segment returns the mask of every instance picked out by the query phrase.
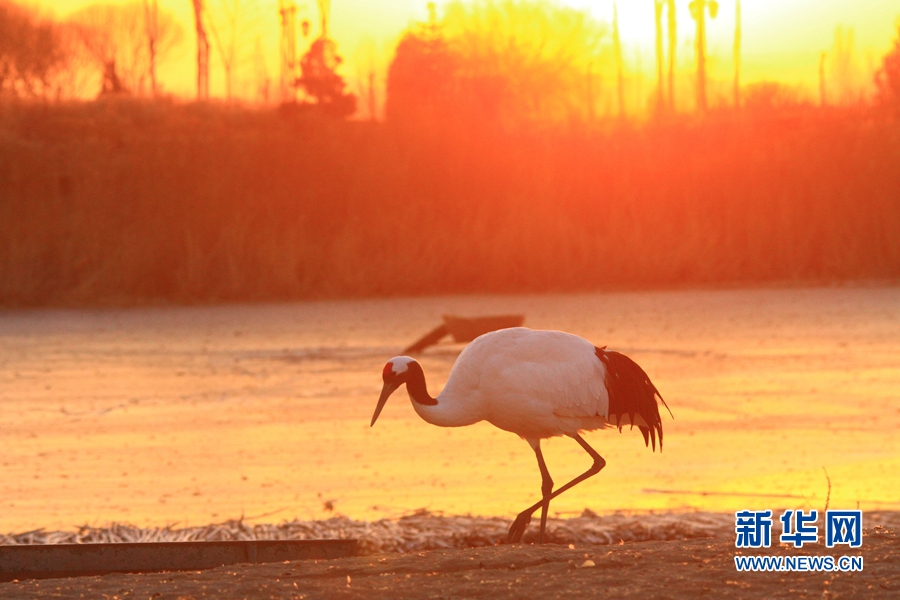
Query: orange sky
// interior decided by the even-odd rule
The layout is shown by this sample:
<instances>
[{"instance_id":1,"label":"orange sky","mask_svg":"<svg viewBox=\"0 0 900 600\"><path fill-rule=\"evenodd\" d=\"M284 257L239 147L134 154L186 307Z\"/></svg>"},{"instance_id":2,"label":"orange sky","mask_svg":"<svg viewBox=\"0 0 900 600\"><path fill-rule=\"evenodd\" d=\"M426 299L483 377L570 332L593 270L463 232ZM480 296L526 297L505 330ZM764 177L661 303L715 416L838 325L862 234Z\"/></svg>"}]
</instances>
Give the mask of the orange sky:
<instances>
[{"instance_id":1,"label":"orange sky","mask_svg":"<svg viewBox=\"0 0 900 600\"><path fill-rule=\"evenodd\" d=\"M811 90L816 86L819 56L833 47L837 25L853 28L857 78L860 84L871 80L871 70L877 66L895 34L900 5L894 0L744 0L742 4L743 22L743 82L777 80ZM414 20L426 19L426 0L331 0L331 30L346 61L343 74L350 80L373 60L377 69L384 72L399 34ZM261 62L254 48L260 42L268 75L276 82L278 77L277 49L278 45L277 0L239 0L247 25L242 33L244 52L236 74L238 94L248 98L254 96ZM653 74L653 0L620 0L618 4L626 67L635 82L638 71L647 81L643 89L650 94ZM177 15L189 36L160 72L164 88L179 95L192 95L194 88L192 17L191 0L160 0L161 6ZM732 37L734 29L734 0L723 0L717 18L708 22L711 79L729 80L732 72ZM679 65L686 74L692 69L694 25L688 13L688 0L679 0ZM566 0L563 4L588 10L599 20L611 20L613 0ZM37 0L61 17L98 0ZM211 83L212 95L223 95L224 87L218 59L213 53ZM300 17L318 23L316 0L297 0ZM206 0L212 10L230 0ZM129 0L104 0L121 4Z\"/></svg>"}]
</instances>

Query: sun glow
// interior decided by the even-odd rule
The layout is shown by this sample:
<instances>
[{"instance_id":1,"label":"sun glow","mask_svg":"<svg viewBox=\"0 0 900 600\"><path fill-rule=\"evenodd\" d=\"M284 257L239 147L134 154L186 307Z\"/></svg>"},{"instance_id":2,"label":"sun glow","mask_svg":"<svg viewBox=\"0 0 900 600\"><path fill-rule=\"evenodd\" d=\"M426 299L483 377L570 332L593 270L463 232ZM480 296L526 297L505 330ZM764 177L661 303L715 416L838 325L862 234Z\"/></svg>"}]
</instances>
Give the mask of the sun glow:
<instances>
[{"instance_id":1,"label":"sun glow","mask_svg":"<svg viewBox=\"0 0 900 600\"><path fill-rule=\"evenodd\" d=\"M860 86L867 85L875 68L895 35L900 6L889 0L836 0L824 3L813 0L744 0L741 4L742 26L741 62L742 82L777 81L811 91L816 87L821 53L833 52L839 26ZM345 61L341 70L352 86L374 69L383 79L401 33L413 22L427 20L426 0L382 0L378 3L361 0L332 0L331 5L331 32ZM244 0L233 4L240 6L242 20L238 66L238 96L251 100L258 99L260 79L278 80L278 21L276 0ZM655 71L654 0L619 1L617 5L626 76L648 80L640 89L649 95ZM160 7L172 12L185 29L185 40L160 70L165 89L177 95L192 96L195 78L192 3L188 1L160 0ZM710 80L730 80L734 70L733 48L736 1L722 0L715 19L707 19L709 67ZM694 68L695 25L686 0L677 1L677 69L687 76ZM614 0L563 0L560 4L588 11L594 18L611 24ZM95 0L43 0L43 5L63 17ZM219 54L212 48L211 83L213 96L225 93ZM315 1L298 2L298 17L316 24L319 20ZM206 0L210 10L217 11L227 0ZM446 3L437 2L439 19ZM119 5L129 0L105 0Z\"/></svg>"},{"instance_id":2,"label":"sun glow","mask_svg":"<svg viewBox=\"0 0 900 600\"><path fill-rule=\"evenodd\" d=\"M740 5L742 33L741 55L744 82L775 80L790 84L812 85L816 82L819 56L833 49L837 27L853 32L855 57L860 69L869 70L874 58L883 55L896 33L896 24L900 18L900 6L885 0L840 0L824 3L813 0L744 0ZM652 75L655 49L654 0L626 1L616 2L626 64L648 76ZM718 6L718 15L713 19L707 19L707 50L711 59L711 77L729 78L733 67L733 45L736 21L736 0L721 0ZM695 26L687 1L679 1L677 10L679 66L683 69L693 68ZM614 0L564 0L564 5L587 10L597 19L612 22Z\"/></svg>"}]
</instances>

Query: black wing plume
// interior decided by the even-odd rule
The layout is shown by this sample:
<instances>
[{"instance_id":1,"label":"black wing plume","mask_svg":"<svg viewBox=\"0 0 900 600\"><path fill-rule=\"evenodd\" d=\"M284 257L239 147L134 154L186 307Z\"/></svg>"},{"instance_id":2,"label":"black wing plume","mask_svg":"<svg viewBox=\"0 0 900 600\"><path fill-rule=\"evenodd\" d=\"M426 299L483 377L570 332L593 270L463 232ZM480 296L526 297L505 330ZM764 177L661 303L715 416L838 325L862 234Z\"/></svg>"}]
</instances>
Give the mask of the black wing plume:
<instances>
[{"instance_id":1,"label":"black wing plume","mask_svg":"<svg viewBox=\"0 0 900 600\"><path fill-rule=\"evenodd\" d=\"M633 429L635 422L635 415L639 415L648 426L638 425L647 446L656 449L656 439L658 435L660 451L663 445L663 432L657 399L668 409L667 404L644 370L630 358L618 352L606 350L605 348L596 348L596 354L606 367L606 386L609 398L609 416L615 415L620 432L622 428L622 415L628 415Z\"/></svg>"}]
</instances>

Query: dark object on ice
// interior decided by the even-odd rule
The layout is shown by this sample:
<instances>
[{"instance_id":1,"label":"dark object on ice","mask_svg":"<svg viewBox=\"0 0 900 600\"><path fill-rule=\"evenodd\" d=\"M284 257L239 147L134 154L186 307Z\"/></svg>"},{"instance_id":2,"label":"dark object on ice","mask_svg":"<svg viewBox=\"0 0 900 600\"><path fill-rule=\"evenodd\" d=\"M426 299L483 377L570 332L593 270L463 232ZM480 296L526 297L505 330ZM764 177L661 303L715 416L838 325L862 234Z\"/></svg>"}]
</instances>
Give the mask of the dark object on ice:
<instances>
[{"instance_id":1,"label":"dark object on ice","mask_svg":"<svg viewBox=\"0 0 900 600\"><path fill-rule=\"evenodd\" d=\"M0 546L0 582L33 578L37 579L97 575L119 572L151 572L207 569L239 563L266 563L305 559L328 559L355 556L357 552L357 540L328 540L271 540L125 543L45 544L11 545Z\"/></svg>"},{"instance_id":2,"label":"dark object on ice","mask_svg":"<svg viewBox=\"0 0 900 600\"><path fill-rule=\"evenodd\" d=\"M408 347L403 350L404 354L420 353L428 347L437 343L449 333L455 342L469 342L481 335L496 330L521 326L524 322L524 315L500 315L468 318L451 315L443 315L444 323L437 327Z\"/></svg>"}]
</instances>

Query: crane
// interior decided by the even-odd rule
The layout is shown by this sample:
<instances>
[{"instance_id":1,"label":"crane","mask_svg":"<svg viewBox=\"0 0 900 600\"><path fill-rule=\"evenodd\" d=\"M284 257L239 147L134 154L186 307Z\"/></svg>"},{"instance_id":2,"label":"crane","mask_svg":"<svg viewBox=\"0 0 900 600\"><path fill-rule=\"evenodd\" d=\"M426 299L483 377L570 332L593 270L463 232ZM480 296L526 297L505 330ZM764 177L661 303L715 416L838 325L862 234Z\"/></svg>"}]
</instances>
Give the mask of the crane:
<instances>
[{"instance_id":1,"label":"crane","mask_svg":"<svg viewBox=\"0 0 900 600\"><path fill-rule=\"evenodd\" d=\"M435 398L429 395L422 366L413 358L405 356L395 357L386 363L382 373L383 387L370 424L374 426L390 395L405 383L414 410L425 422L444 427L467 426L483 420L523 438L534 449L542 479L541 500L520 513L510 527L507 542L520 542L536 509L541 508L539 543L543 543L550 500L601 471L607 462L581 437L580 432L608 428L638 427L647 446L655 451L657 438L662 452L663 432L657 399L668 409L666 403L643 369L623 354L594 346L590 341L569 333L516 327L491 332L477 338L464 348L453 367L443 391ZM540 440L563 435L573 438L594 460L589 469L556 490L541 451Z\"/></svg>"}]
</instances>

